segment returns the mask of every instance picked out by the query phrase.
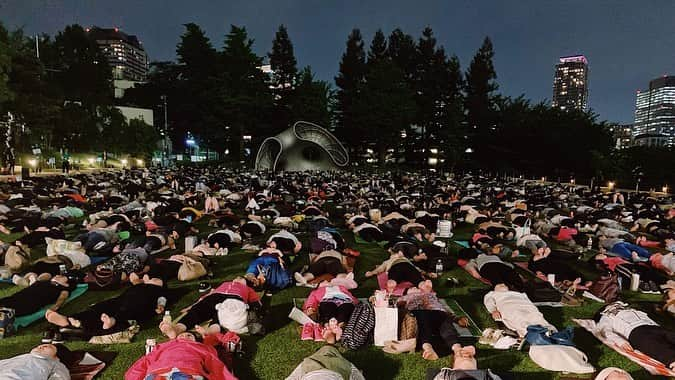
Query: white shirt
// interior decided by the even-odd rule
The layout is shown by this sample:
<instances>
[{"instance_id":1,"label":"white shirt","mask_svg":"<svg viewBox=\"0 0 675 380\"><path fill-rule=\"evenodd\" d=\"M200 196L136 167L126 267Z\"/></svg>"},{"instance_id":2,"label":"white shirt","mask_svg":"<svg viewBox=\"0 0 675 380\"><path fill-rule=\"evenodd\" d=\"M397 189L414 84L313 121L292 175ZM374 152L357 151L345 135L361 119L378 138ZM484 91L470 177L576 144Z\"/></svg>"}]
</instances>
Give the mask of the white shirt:
<instances>
[{"instance_id":1,"label":"white shirt","mask_svg":"<svg viewBox=\"0 0 675 380\"><path fill-rule=\"evenodd\" d=\"M513 291L491 291L484 296L484 304L487 310L491 313L498 310L501 315L502 321L508 328L517 332L522 338L527 332L528 325L541 325L548 328L553 331L557 329L547 321L538 309L529 299L526 294Z\"/></svg>"},{"instance_id":2,"label":"white shirt","mask_svg":"<svg viewBox=\"0 0 675 380\"><path fill-rule=\"evenodd\" d=\"M7 380L24 380L28 379L35 380L71 380L69 370L57 359L47 358L37 354L31 353L27 353L3 360L0 360L0 379Z\"/></svg>"},{"instance_id":3,"label":"white shirt","mask_svg":"<svg viewBox=\"0 0 675 380\"><path fill-rule=\"evenodd\" d=\"M647 314L641 311L629 308L618 311L614 313L604 313L597 325L597 329L601 331L605 334L608 332L617 334L626 339L628 339L632 330L642 325L657 326L659 325L647 316Z\"/></svg>"}]
</instances>

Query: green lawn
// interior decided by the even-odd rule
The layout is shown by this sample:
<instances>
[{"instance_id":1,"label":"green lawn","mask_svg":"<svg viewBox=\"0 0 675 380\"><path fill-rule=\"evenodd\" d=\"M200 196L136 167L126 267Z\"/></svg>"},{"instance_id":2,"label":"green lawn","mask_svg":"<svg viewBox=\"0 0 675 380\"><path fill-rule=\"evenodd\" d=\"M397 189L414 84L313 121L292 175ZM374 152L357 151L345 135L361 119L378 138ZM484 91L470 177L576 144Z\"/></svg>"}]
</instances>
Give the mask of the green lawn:
<instances>
[{"instance_id":1,"label":"green lawn","mask_svg":"<svg viewBox=\"0 0 675 380\"><path fill-rule=\"evenodd\" d=\"M300 341L296 324L287 318L293 298L306 297L311 289L294 287L272 295L267 335L259 337L243 336L246 354L235 362L235 374L242 379L268 379L273 380L285 378L302 359L320 347L320 343ZM389 355L374 346L356 351L345 351L344 355L365 373L367 379L424 379L426 368L434 366L451 366L450 358L444 358L434 363L423 360L420 354ZM482 296L488 287L473 279L460 269L454 268L433 284L441 297L457 299L481 328L495 326L482 306ZM478 346L478 363L481 368L491 368L496 371L512 371L517 379L558 379L559 375L541 369L530 360L526 352L496 350L485 346ZM145 338L160 338L158 326L160 316L153 321L143 326L133 343L123 345L95 346L82 342L66 343L72 349L111 350L119 353L112 365L104 370L99 379L121 379L125 370L144 353ZM596 368L615 366L625 369L636 379L654 378L636 365L600 344L595 338L580 328L575 328L575 341ZM345 236L353 247L362 252L356 267L357 279L361 287L353 291L357 297L369 297L376 287L376 279L365 279L363 273L387 257L386 250L375 244L354 244L351 233L345 232ZM39 343L41 334L49 325L44 320L22 330L16 335L0 341L0 358L5 358L28 351L31 347ZM236 249L227 256L215 258L213 285L243 274L252 255ZM601 305L587 300L582 307L556 308L541 308L547 319L559 328L571 324L571 318L590 318ZM119 292L88 292L62 309L67 314L81 310L93 303L112 296ZM654 317L653 305L660 300L656 295L642 295L627 293L623 298L645 309ZM192 302L197 295L196 282L170 283L174 287L187 287L191 290L171 310L178 310ZM460 278L466 286L456 288L445 287L443 279L451 276ZM3 283L0 287L0 296L7 296L18 289ZM455 239L468 238L469 228L456 230ZM297 269L308 262L305 256L293 263L292 268ZM199 222L200 237L213 230ZM654 318L673 329L671 321L664 321L658 315ZM34 250L34 257L45 253L43 248ZM75 231L70 229L69 236L74 235Z\"/></svg>"}]
</instances>

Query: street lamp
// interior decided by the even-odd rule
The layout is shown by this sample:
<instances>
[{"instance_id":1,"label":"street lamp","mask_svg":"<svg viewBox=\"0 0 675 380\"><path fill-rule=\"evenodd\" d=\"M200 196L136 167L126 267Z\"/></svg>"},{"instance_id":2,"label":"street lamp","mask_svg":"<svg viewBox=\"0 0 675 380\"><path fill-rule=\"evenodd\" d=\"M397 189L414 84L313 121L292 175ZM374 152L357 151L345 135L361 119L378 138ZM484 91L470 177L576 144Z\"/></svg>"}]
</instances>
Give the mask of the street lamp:
<instances>
[{"instance_id":1,"label":"street lamp","mask_svg":"<svg viewBox=\"0 0 675 380\"><path fill-rule=\"evenodd\" d=\"M136 162L138 166L143 166L144 162L142 159L137 159Z\"/></svg>"},{"instance_id":2,"label":"street lamp","mask_svg":"<svg viewBox=\"0 0 675 380\"><path fill-rule=\"evenodd\" d=\"M126 159L122 159L121 162L124 168L125 167L126 167L128 163L128 160Z\"/></svg>"},{"instance_id":3,"label":"street lamp","mask_svg":"<svg viewBox=\"0 0 675 380\"><path fill-rule=\"evenodd\" d=\"M95 162L94 158L90 157L87 159L87 163L88 162L90 166L93 166L94 164L94 160Z\"/></svg>"},{"instance_id":4,"label":"street lamp","mask_svg":"<svg viewBox=\"0 0 675 380\"><path fill-rule=\"evenodd\" d=\"M609 182L608 183L608 188L610 191L613 190L614 186L615 186L615 182L611 181Z\"/></svg>"}]
</instances>

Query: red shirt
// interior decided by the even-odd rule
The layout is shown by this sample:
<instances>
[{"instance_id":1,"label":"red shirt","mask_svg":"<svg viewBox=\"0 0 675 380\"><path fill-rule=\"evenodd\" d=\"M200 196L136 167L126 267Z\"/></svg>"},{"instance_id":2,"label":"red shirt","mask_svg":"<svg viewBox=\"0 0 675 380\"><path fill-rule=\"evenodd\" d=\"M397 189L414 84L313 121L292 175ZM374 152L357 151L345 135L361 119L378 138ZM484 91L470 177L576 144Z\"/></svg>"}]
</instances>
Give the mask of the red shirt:
<instances>
[{"instance_id":1,"label":"red shirt","mask_svg":"<svg viewBox=\"0 0 675 380\"><path fill-rule=\"evenodd\" d=\"M216 293L230 295L234 295L239 297L246 303L251 303L260 301L259 295L251 288L244 284L237 282L230 281L223 283L212 291L212 293Z\"/></svg>"}]
</instances>

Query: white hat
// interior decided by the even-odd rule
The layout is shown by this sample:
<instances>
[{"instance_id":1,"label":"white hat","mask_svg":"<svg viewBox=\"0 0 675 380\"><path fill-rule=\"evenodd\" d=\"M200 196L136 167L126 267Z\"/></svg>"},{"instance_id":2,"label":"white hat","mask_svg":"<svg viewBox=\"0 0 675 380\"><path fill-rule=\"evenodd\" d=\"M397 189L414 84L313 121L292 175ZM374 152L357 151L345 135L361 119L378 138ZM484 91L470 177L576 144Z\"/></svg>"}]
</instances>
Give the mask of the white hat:
<instances>
[{"instance_id":1,"label":"white hat","mask_svg":"<svg viewBox=\"0 0 675 380\"><path fill-rule=\"evenodd\" d=\"M625 371L619 368L613 367L608 367L599 372L599 373L595 378L595 380L604 380L613 372L618 372L626 376L626 379L630 379L631 380L633 379L628 372Z\"/></svg>"},{"instance_id":2,"label":"white hat","mask_svg":"<svg viewBox=\"0 0 675 380\"><path fill-rule=\"evenodd\" d=\"M552 371L575 373L591 373L595 371L594 367L589 364L586 355L575 347L562 345L536 345L530 347L529 354L530 358L538 365L543 368Z\"/></svg>"}]
</instances>

